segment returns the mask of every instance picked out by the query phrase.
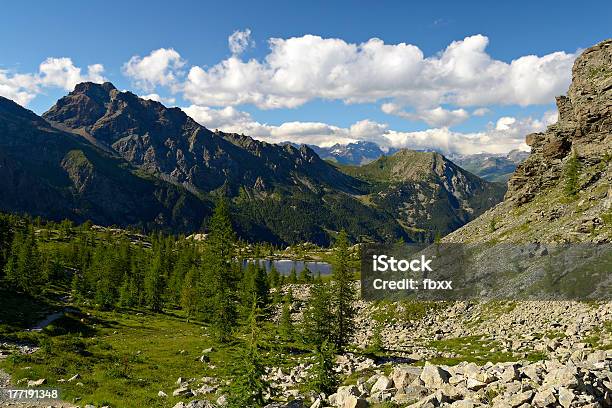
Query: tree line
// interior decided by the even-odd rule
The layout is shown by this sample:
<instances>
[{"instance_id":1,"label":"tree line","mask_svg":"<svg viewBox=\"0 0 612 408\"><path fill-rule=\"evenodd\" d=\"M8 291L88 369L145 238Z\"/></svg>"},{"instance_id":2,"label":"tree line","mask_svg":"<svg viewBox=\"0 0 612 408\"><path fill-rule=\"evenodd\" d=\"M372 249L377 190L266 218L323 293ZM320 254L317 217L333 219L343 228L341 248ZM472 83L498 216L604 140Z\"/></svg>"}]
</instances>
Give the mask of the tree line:
<instances>
[{"instance_id":1,"label":"tree line","mask_svg":"<svg viewBox=\"0 0 612 408\"><path fill-rule=\"evenodd\" d=\"M320 276L314 277L307 268L298 275L294 269L288 276L282 276L273 268L268 272L256 263L245 263L239 258L238 241L233 229L227 203L220 199L209 222L206 239L201 243L162 234L151 234L146 239L134 241L126 234L113 235L110 231L95 231L89 223L76 227L69 222L42 224L40 220L32 220L11 215L0 215L0 281L3 287L31 296L43 296L49 287L63 285L70 288L74 302L105 310L119 308L147 308L153 312L182 308L187 319L200 319L206 323L217 340L223 342L239 340L240 348L229 406L259 406L268 387L264 375L259 334L264 323L278 310L276 334L283 345L297 342L312 347L316 357L311 376L312 388L320 392L331 392L337 382L333 367L334 355L348 346L354 327L354 290L352 285L353 273L350 267L347 234L343 231L337 236L332 279L324 282ZM293 295L291 289L283 288L285 283L309 283L310 294L301 324L296 328L292 318Z\"/></svg>"}]
</instances>

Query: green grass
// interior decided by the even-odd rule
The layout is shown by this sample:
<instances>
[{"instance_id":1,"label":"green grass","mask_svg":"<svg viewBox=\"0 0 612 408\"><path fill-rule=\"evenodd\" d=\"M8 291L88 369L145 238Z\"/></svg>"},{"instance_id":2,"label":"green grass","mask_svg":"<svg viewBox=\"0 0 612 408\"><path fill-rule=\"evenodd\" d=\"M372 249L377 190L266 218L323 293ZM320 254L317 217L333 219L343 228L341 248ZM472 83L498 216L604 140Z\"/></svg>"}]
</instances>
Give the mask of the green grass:
<instances>
[{"instance_id":1,"label":"green grass","mask_svg":"<svg viewBox=\"0 0 612 408\"><path fill-rule=\"evenodd\" d=\"M172 397L172 391L177 388L176 381L178 377L199 379L206 376L218 379L220 384L231 376L232 364L237 361L237 352L241 337L239 331L232 342L220 344L210 336L207 326L197 321L187 322L181 314L154 314L136 310L125 310L106 312L90 309L68 314L49 325L41 332L24 332L23 328L38 320L41 310L34 300L23 312L21 324L5 324L2 337L28 341L41 347L39 351L29 355L12 355L0 362L0 367L10 374L14 383L23 378L32 379L46 378L48 387L60 388L62 399L70 402L78 400L79 404L109 405L116 407L162 407L173 406L184 398ZM312 353L309 347L298 341L280 347L275 337L274 324L265 322L260 342L265 365L280 367L287 370L310 357ZM207 354L211 361L204 363L198 360L203 350L212 347L213 351ZM24 304L21 299L3 297L15 305ZM74 382L60 382L78 374L82 377ZM156 396L160 390L169 395L166 399ZM190 388L197 388L200 381L195 381ZM28 320L27 313L37 317ZM209 398L216 399L219 395L211 394Z\"/></svg>"},{"instance_id":2,"label":"green grass","mask_svg":"<svg viewBox=\"0 0 612 408\"><path fill-rule=\"evenodd\" d=\"M436 364L455 365L463 361L473 362L481 365L490 362L495 363L505 361L515 361L516 359L512 353L498 351L502 348L500 342L486 340L479 336L462 337L438 340L431 341L428 346L433 348L441 352L451 353L455 355L454 357L442 357L431 359L430 362ZM495 351L490 350L495 349Z\"/></svg>"},{"instance_id":3,"label":"green grass","mask_svg":"<svg viewBox=\"0 0 612 408\"><path fill-rule=\"evenodd\" d=\"M214 345L199 324L187 323L181 319L169 316L104 313L97 312L91 316L71 315L57 321L45 329L45 335L41 340L42 349L33 355L12 357L0 364L5 370L13 375L14 381L24 378L34 379L46 378L50 387L60 387L64 399L70 401L77 397L81 398L80 403L132 407L149 407L166 406L171 402L178 402L178 398L160 399L157 395L157 390L164 390L169 396L176 387L174 383L179 376L187 378L218 375L207 364L196 361L203 349ZM211 353L211 362L219 364L219 372L224 370L223 361L228 361L226 350ZM62 383L57 380L69 378L78 373L82 378L72 383ZM82 387L75 384L81 381Z\"/></svg>"}]
</instances>

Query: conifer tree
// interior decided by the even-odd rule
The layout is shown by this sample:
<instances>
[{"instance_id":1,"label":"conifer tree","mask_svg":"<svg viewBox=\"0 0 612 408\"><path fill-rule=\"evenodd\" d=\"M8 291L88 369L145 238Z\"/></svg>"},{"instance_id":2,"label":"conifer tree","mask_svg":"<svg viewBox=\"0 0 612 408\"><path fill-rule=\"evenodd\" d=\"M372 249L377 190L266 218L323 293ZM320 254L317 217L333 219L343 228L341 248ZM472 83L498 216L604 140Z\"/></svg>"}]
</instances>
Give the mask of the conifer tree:
<instances>
[{"instance_id":1,"label":"conifer tree","mask_svg":"<svg viewBox=\"0 0 612 408\"><path fill-rule=\"evenodd\" d=\"M257 305L257 299L253 298L249 315L246 326L248 332L246 341L233 368L233 374L231 391L228 401L228 407L232 408L255 407L260 407L265 404L264 395L269 385L264 378L265 372L265 368L259 348L259 321L262 316L261 310Z\"/></svg>"},{"instance_id":2,"label":"conifer tree","mask_svg":"<svg viewBox=\"0 0 612 408\"><path fill-rule=\"evenodd\" d=\"M217 204L209 226L209 230L204 249L204 276L202 280L201 291L206 304L206 309L211 311L209 319L214 333L219 340L227 339L236 323L237 316L236 303L236 290L240 267L233 259L234 251L235 236L231 224L228 205L222 198Z\"/></svg>"},{"instance_id":3,"label":"conifer tree","mask_svg":"<svg viewBox=\"0 0 612 408\"><path fill-rule=\"evenodd\" d=\"M291 306L293 302L293 295L290 289L284 298L279 324L279 332L281 339L285 342L289 342L293 340L294 332L293 323L291 319Z\"/></svg>"},{"instance_id":4,"label":"conifer tree","mask_svg":"<svg viewBox=\"0 0 612 408\"><path fill-rule=\"evenodd\" d=\"M320 344L325 341L334 342L335 320L336 316L332 307L332 295L330 285L323 283L314 283L310 289L310 295L304 315L303 326L304 338L311 344L315 345Z\"/></svg>"},{"instance_id":5,"label":"conifer tree","mask_svg":"<svg viewBox=\"0 0 612 408\"><path fill-rule=\"evenodd\" d=\"M0 213L0 279L3 277L5 265L10 255L10 251L13 238L12 222L9 216L1 215Z\"/></svg>"},{"instance_id":6,"label":"conifer tree","mask_svg":"<svg viewBox=\"0 0 612 408\"><path fill-rule=\"evenodd\" d=\"M72 296L74 300L79 301L84 298L86 294L86 290L84 286L84 281L81 272L74 272L71 281L71 288Z\"/></svg>"},{"instance_id":7,"label":"conifer tree","mask_svg":"<svg viewBox=\"0 0 612 408\"><path fill-rule=\"evenodd\" d=\"M184 278L183 283L181 294L180 302L182 307L186 314L188 320L197 310L198 299L196 283L197 281L197 271L195 267L192 267L187 273Z\"/></svg>"},{"instance_id":8,"label":"conifer tree","mask_svg":"<svg viewBox=\"0 0 612 408\"><path fill-rule=\"evenodd\" d=\"M578 179L580 168L580 162L578 158L577 154L574 149L566 165L565 170L565 184L564 189L567 196L571 197L575 196L578 192Z\"/></svg>"},{"instance_id":9,"label":"conifer tree","mask_svg":"<svg viewBox=\"0 0 612 408\"><path fill-rule=\"evenodd\" d=\"M269 272L268 273L268 281L269 287L273 287L275 288L279 286L280 280L280 275L274 264L272 264Z\"/></svg>"},{"instance_id":10,"label":"conifer tree","mask_svg":"<svg viewBox=\"0 0 612 408\"><path fill-rule=\"evenodd\" d=\"M333 345L327 341L324 341L315 348L315 362L310 372L309 387L317 393L323 393L327 395L332 394L338 385L338 377L334 370L334 361L335 357Z\"/></svg>"},{"instance_id":11,"label":"conifer tree","mask_svg":"<svg viewBox=\"0 0 612 408\"><path fill-rule=\"evenodd\" d=\"M333 300L336 318L335 317L336 329L336 346L340 351L348 344L354 328L354 322L355 310L353 306L353 302L355 298L355 291L352 285L353 278L353 274L350 267L350 263L348 247L348 238L346 233L343 229L338 236L335 251L335 259L333 267Z\"/></svg>"},{"instance_id":12,"label":"conifer tree","mask_svg":"<svg viewBox=\"0 0 612 408\"><path fill-rule=\"evenodd\" d=\"M123 307L135 307L138 303L138 290L135 278L126 274L124 277L123 282L120 288L119 293L119 305Z\"/></svg>"},{"instance_id":13,"label":"conifer tree","mask_svg":"<svg viewBox=\"0 0 612 408\"><path fill-rule=\"evenodd\" d=\"M297 268L293 267L292 268L288 277L288 283L292 284L296 284L298 281L296 269Z\"/></svg>"},{"instance_id":14,"label":"conifer tree","mask_svg":"<svg viewBox=\"0 0 612 408\"><path fill-rule=\"evenodd\" d=\"M304 266L304 267L300 273L299 280L299 282L304 283L311 283L313 279L310 269L305 265Z\"/></svg>"},{"instance_id":15,"label":"conifer tree","mask_svg":"<svg viewBox=\"0 0 612 408\"><path fill-rule=\"evenodd\" d=\"M11 248L11 254L7 262L5 269L6 279L16 289L32 295L36 294L42 281L40 271L40 257L36 241L34 232L31 227L21 231L17 232L14 237Z\"/></svg>"},{"instance_id":16,"label":"conifer tree","mask_svg":"<svg viewBox=\"0 0 612 408\"><path fill-rule=\"evenodd\" d=\"M162 275L162 263L161 254L159 251L152 259L144 277L144 282L145 300L146 304L152 311L157 312L162 311L163 305L163 294L165 286L164 279Z\"/></svg>"}]
</instances>

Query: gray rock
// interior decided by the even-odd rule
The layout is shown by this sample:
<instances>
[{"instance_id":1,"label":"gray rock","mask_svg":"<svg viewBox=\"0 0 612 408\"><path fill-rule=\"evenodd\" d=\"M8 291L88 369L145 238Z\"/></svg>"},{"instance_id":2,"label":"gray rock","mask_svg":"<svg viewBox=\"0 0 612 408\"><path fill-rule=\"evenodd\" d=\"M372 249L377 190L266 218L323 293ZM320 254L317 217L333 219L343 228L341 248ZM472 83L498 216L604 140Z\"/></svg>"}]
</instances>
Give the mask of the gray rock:
<instances>
[{"instance_id":1,"label":"gray rock","mask_svg":"<svg viewBox=\"0 0 612 408\"><path fill-rule=\"evenodd\" d=\"M405 365L395 366L392 372L391 377L393 380L393 384L395 388L400 389L407 386L416 378L418 378L421 372L421 369L417 367L407 366Z\"/></svg>"},{"instance_id":2,"label":"gray rock","mask_svg":"<svg viewBox=\"0 0 612 408\"><path fill-rule=\"evenodd\" d=\"M393 380L392 380L384 375L379 377L372 387L370 391L371 394L374 394L378 392L386 390L392 387L393 385Z\"/></svg>"},{"instance_id":3,"label":"gray rock","mask_svg":"<svg viewBox=\"0 0 612 408\"><path fill-rule=\"evenodd\" d=\"M344 402L343 408L366 408L370 405L369 404L365 399L360 398L350 395Z\"/></svg>"},{"instance_id":4,"label":"gray rock","mask_svg":"<svg viewBox=\"0 0 612 408\"><path fill-rule=\"evenodd\" d=\"M193 392L187 387L182 387L175 389L172 394L175 397L179 396L182 397L190 397L194 396Z\"/></svg>"},{"instance_id":5,"label":"gray rock","mask_svg":"<svg viewBox=\"0 0 612 408\"><path fill-rule=\"evenodd\" d=\"M447 371L437 366L426 363L423 369L419 378L422 380L427 388L432 389L440 388L444 384L448 383L450 375Z\"/></svg>"},{"instance_id":6,"label":"gray rock","mask_svg":"<svg viewBox=\"0 0 612 408\"><path fill-rule=\"evenodd\" d=\"M467 387L469 390L476 391L486 386L486 383L478 380L474 378L468 378L467 381Z\"/></svg>"},{"instance_id":7,"label":"gray rock","mask_svg":"<svg viewBox=\"0 0 612 408\"><path fill-rule=\"evenodd\" d=\"M194 400L192 401L191 401L185 405L185 408L214 408L213 404L206 400Z\"/></svg>"},{"instance_id":8,"label":"gray rock","mask_svg":"<svg viewBox=\"0 0 612 408\"><path fill-rule=\"evenodd\" d=\"M530 402L533 397L534 393L533 391L529 390L514 395L510 398L509 402L512 408L513 407L518 407L522 405Z\"/></svg>"},{"instance_id":9,"label":"gray rock","mask_svg":"<svg viewBox=\"0 0 612 408\"><path fill-rule=\"evenodd\" d=\"M558 397L559 403L561 406L565 408L569 408L574 400L575 396L573 392L569 389L564 387L559 387Z\"/></svg>"},{"instance_id":10,"label":"gray rock","mask_svg":"<svg viewBox=\"0 0 612 408\"><path fill-rule=\"evenodd\" d=\"M538 391L532 400L532 404L537 407L547 407L556 404L557 400L551 388L547 388Z\"/></svg>"}]
</instances>

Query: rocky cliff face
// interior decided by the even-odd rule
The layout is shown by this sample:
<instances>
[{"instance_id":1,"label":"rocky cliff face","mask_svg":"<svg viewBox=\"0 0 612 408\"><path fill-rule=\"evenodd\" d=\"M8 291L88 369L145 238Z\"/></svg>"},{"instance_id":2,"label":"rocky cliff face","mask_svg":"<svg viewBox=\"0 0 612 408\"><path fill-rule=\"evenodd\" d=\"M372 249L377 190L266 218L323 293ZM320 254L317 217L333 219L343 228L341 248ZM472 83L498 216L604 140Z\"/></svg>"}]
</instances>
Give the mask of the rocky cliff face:
<instances>
[{"instance_id":1,"label":"rocky cliff face","mask_svg":"<svg viewBox=\"0 0 612 408\"><path fill-rule=\"evenodd\" d=\"M509 180L507 198L519 204L531 201L540 190L552 187L562 178L564 165L573 150L585 166L595 166L605 161L612 151L612 40L608 40L588 49L576 60L573 70L573 80L567 96L560 96L556 99L559 113L558 122L548 128L546 132L530 134L525 139L532 149L532 154L517 170L513 177ZM599 179L604 172L598 172L594 176ZM589 183L595 183L597 179L590 179Z\"/></svg>"},{"instance_id":2,"label":"rocky cliff face","mask_svg":"<svg viewBox=\"0 0 612 408\"><path fill-rule=\"evenodd\" d=\"M584 51L574 64L572 82L567 95L558 97L559 121L544 132L527 135L526 142L532 149L530 156L519 166L508 182L508 189L503 202L445 239L450 242L480 241L485 240L555 242L610 241L612 237L612 40L607 40Z\"/></svg>"},{"instance_id":3,"label":"rocky cliff face","mask_svg":"<svg viewBox=\"0 0 612 408\"><path fill-rule=\"evenodd\" d=\"M264 189L280 185L297 186L306 191L322 185L353 192L358 188L359 182L344 175L323 161L308 147L279 146L254 140L248 136L211 131L197 123L178 108L167 108L159 102L142 99L129 92L121 92L110 83L99 84L81 83L76 86L74 91L59 100L43 117L50 122L77 132L94 142L110 148L132 164L152 174L159 175L173 182L181 184L193 191L208 192L224 186L236 194L240 187Z\"/></svg>"}]
</instances>

